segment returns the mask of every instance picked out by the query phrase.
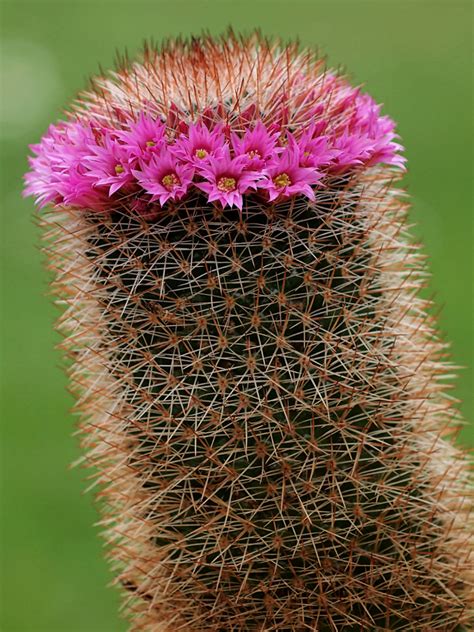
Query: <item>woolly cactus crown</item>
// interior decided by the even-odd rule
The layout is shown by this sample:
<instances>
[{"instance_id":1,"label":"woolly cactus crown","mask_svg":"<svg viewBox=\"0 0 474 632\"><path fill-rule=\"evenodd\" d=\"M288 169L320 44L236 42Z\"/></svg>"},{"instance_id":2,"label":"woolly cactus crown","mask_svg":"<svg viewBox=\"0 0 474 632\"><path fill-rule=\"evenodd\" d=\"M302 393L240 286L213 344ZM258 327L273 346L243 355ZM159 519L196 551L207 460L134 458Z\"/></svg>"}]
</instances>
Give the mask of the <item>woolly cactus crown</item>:
<instances>
[{"instance_id":1,"label":"woolly cactus crown","mask_svg":"<svg viewBox=\"0 0 474 632\"><path fill-rule=\"evenodd\" d=\"M160 48L147 46L139 62L123 62L115 73L94 79L91 90L79 96L66 121L53 126L34 149L25 192L52 209L42 215L55 290L67 307L58 324L67 337L62 345L72 360L70 378L78 402L86 464L96 466L109 552L133 630L246 631L467 630L472 616L472 531L468 469L464 456L448 438L459 419L442 381L448 363L418 292L425 275L418 252L406 236L404 194L394 186L405 169L393 123L371 98L326 67L316 53L254 34L240 38L230 31L218 39L208 36L167 42Z\"/></svg>"}]
</instances>

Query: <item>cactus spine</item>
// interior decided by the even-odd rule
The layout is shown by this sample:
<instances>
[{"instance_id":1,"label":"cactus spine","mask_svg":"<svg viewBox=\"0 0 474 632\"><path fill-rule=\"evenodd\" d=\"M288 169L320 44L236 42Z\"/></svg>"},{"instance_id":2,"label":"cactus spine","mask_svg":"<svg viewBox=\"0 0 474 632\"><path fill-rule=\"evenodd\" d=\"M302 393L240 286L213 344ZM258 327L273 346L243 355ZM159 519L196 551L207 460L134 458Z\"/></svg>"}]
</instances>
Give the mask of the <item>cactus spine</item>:
<instances>
[{"instance_id":1,"label":"cactus spine","mask_svg":"<svg viewBox=\"0 0 474 632\"><path fill-rule=\"evenodd\" d=\"M472 530L467 460L450 438L459 417L442 381L449 367L425 301L417 296L426 276L421 257L406 231L407 200L397 184L402 172L396 164L369 163L327 174L313 201L301 194L269 201L254 193L244 196L242 208L223 208L198 189L178 200L132 212L125 196L108 213L61 204L41 215L55 290L66 308L59 321L81 422L84 462L97 471L104 533L117 582L122 586L132 630L154 631L352 631L360 630L467 631L472 620ZM168 113L177 102L190 118L217 102L234 116L255 102L264 114L283 96L287 130L294 130L304 106L300 84L320 81L326 70L313 53L266 40L259 33L242 39L229 32L225 37L169 42L160 50L147 48L140 64L123 63L115 76L96 79L90 92L80 97L74 112L80 121L92 113L100 120L118 119L120 111L141 112L151 101Z\"/></svg>"}]
</instances>

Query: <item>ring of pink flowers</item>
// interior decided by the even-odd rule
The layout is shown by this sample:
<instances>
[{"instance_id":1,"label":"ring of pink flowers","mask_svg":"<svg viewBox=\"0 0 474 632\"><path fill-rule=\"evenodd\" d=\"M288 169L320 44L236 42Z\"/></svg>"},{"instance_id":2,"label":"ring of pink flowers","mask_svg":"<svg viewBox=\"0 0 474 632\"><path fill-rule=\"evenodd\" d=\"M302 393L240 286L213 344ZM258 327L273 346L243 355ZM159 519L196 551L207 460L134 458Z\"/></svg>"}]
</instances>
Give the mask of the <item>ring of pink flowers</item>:
<instances>
[{"instance_id":1,"label":"ring of pink flowers","mask_svg":"<svg viewBox=\"0 0 474 632\"><path fill-rule=\"evenodd\" d=\"M260 120L254 121L239 133L220 122L208 124L203 121L180 125L181 129L171 129L162 121L143 113L120 129L110 128L93 121L68 121L51 127L38 145L30 147L36 155L29 158L31 169L27 175L25 193L36 196L38 205L57 204L100 210L114 207L121 197L131 199L131 205L138 209L149 204L165 205L169 201L182 200L192 188L206 194L209 202L242 208L244 195L257 192L271 201L301 195L313 200L315 187L321 186L325 174L343 173L360 166L368 166L382 162L402 167L405 160L398 152L402 147L395 140L394 123L387 117L378 115L378 106L370 102L372 109L361 113L342 128L326 132L321 124L311 123L295 134L276 124L266 125Z\"/></svg>"}]
</instances>

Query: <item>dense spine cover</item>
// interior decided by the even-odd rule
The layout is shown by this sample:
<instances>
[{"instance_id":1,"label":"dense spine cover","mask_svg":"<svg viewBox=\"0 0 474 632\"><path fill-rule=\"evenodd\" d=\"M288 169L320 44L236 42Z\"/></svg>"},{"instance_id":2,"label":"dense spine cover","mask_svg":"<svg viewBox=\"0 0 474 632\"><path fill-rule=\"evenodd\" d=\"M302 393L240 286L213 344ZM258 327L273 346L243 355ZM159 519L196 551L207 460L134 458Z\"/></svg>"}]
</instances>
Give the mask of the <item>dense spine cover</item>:
<instances>
[{"instance_id":1,"label":"dense spine cover","mask_svg":"<svg viewBox=\"0 0 474 632\"><path fill-rule=\"evenodd\" d=\"M314 195L283 195L272 201L253 189L242 197L242 208L209 200L202 188L178 199L132 211L125 194L109 210L81 208L61 202L42 214L55 290L67 307L58 324L66 336L63 346L71 360L70 378L77 397L86 463L96 469L109 556L124 592L132 630L247 631L470 630L473 608L471 492L466 458L451 442L459 418L442 380L450 369L419 290L426 277L421 256L406 232L407 201L396 184L402 175L401 162L382 152L377 160L363 159L345 169L327 169ZM115 77L96 79L94 90L81 98L74 112L79 121L90 115L105 121L125 109L138 113L155 98L157 111L188 104L188 122L218 101L234 114L257 102L262 112L277 111L275 102L285 95L286 130L295 131L304 82L308 90L325 76L322 62L310 52L268 41L259 35L241 38L229 33L221 39L204 38L167 43L160 51L147 47L142 63L124 65Z\"/></svg>"}]
</instances>

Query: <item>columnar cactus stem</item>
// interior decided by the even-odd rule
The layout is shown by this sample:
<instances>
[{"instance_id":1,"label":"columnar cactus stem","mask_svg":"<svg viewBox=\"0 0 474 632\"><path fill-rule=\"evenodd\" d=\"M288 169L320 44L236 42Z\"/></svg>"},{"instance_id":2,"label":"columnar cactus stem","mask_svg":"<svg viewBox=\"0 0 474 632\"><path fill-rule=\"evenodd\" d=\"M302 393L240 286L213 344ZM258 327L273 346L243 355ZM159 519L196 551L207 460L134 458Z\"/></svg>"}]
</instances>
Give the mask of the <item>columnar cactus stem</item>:
<instances>
[{"instance_id":1,"label":"columnar cactus stem","mask_svg":"<svg viewBox=\"0 0 474 632\"><path fill-rule=\"evenodd\" d=\"M392 122L369 97L326 68L314 52L263 38L259 33L243 38L229 32L221 38L202 37L168 43L159 50L147 46L140 62L124 62L115 74L94 79L91 91L80 96L66 122L52 127L34 151L26 189L51 209L41 215L55 290L66 308L59 321L81 422L84 462L96 470L103 526L117 583L121 585L132 630L246 631L469 630L473 612L471 492L467 460L451 439L459 417L442 379L449 368L426 302L417 295L426 275L422 259L406 231L407 199L397 184L405 169Z\"/></svg>"}]
</instances>

